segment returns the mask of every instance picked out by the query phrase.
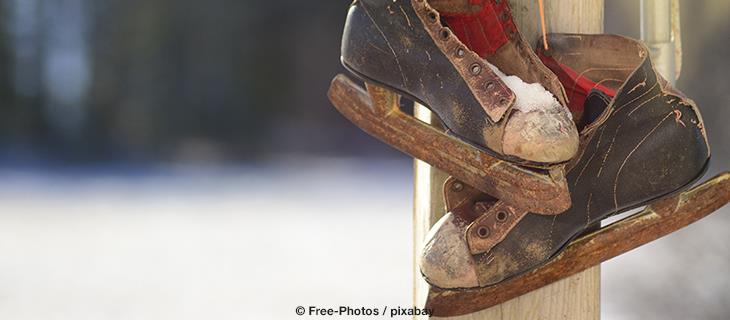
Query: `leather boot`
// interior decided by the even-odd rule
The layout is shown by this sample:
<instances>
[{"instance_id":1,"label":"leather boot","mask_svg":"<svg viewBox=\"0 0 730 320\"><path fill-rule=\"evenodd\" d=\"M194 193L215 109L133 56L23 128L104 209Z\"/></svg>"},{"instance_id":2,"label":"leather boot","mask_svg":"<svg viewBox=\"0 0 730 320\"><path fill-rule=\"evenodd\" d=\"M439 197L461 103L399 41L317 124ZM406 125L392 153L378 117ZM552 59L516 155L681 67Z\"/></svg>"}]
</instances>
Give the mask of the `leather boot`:
<instances>
[{"instance_id":1,"label":"leather boot","mask_svg":"<svg viewBox=\"0 0 730 320\"><path fill-rule=\"evenodd\" d=\"M431 285L447 289L482 287L496 284L506 279L526 272L546 262L560 252L569 242L610 216L642 206L685 189L702 176L710 158L710 150L701 116L694 102L670 86L653 69L646 47L638 41L620 36L604 35L555 34L548 36L550 51L539 50L539 54L553 59L555 63L567 67L593 82L616 92L612 99L600 90L590 93L585 100L588 109L603 111L582 129L579 154L565 166L572 200L572 208L558 215L544 215L526 212L485 195L474 197L462 197L458 203L449 205L451 210L433 228L424 247L420 264L422 273ZM460 197L454 190L464 192L465 188L449 188L448 184L445 188L447 200Z\"/></svg>"},{"instance_id":2,"label":"leather boot","mask_svg":"<svg viewBox=\"0 0 730 320\"><path fill-rule=\"evenodd\" d=\"M569 161L578 151L578 135L576 127L567 108L563 90L555 75L544 66L525 42L511 21L511 15L505 0L498 7L488 6L498 28L495 37L504 38L494 55L484 59L462 42L442 20L440 14L425 0L356 0L349 11L342 41L342 61L344 66L367 83L374 84L396 92L428 107L440 118L447 129L456 136L503 160L524 165L542 167ZM530 84L541 84L554 102L537 108L521 108L520 100L532 98L521 91L516 95L497 73L497 68Z\"/></svg>"}]
</instances>

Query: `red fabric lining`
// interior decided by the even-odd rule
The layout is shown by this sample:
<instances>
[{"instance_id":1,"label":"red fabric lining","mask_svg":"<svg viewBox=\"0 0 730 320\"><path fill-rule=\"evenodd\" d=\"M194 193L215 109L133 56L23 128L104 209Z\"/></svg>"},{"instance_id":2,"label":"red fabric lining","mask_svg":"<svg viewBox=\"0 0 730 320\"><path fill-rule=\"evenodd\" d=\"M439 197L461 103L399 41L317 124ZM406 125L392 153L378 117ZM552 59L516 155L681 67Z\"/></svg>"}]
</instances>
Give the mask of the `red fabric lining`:
<instances>
[{"instance_id":1,"label":"red fabric lining","mask_svg":"<svg viewBox=\"0 0 730 320\"><path fill-rule=\"evenodd\" d=\"M500 3L499 5L482 0L471 0L471 5L482 5L482 10L476 13L456 13L442 12L442 16L447 24L458 38L471 50L475 52L480 56L485 57L493 54L508 41L508 33L517 31L505 1ZM500 19L502 16L504 20Z\"/></svg>"},{"instance_id":2,"label":"red fabric lining","mask_svg":"<svg viewBox=\"0 0 730 320\"><path fill-rule=\"evenodd\" d=\"M542 62L554 73L555 73L565 89L569 102L568 108L573 112L582 112L584 108L584 104L587 96L592 89L598 89L610 97L614 97L616 93L615 90L608 88L580 75L574 70L568 66L561 63L551 57L546 56L541 50L538 55Z\"/></svg>"}]
</instances>

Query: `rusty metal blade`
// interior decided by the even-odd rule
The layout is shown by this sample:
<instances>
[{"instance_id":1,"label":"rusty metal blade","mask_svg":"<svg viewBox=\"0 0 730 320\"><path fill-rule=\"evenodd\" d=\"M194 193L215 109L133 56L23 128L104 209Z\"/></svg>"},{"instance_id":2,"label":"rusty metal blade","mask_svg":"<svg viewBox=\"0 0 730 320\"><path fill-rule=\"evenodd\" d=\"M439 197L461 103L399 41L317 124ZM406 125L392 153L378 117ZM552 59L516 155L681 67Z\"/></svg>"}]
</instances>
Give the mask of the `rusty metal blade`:
<instances>
[{"instance_id":1,"label":"rusty metal blade","mask_svg":"<svg viewBox=\"0 0 730 320\"><path fill-rule=\"evenodd\" d=\"M431 309L435 315L441 317L462 315L479 311L502 303L577 273L657 239L674 232L708 215L730 202L730 172L725 172L702 184L687 191L654 203L639 213L575 240L560 254L544 265L530 272L489 287L464 290L445 290L434 288L430 290L425 308Z\"/></svg>"},{"instance_id":2,"label":"rusty metal blade","mask_svg":"<svg viewBox=\"0 0 730 320\"><path fill-rule=\"evenodd\" d=\"M342 114L366 132L401 151L426 162L446 172L481 191L528 211L543 214L558 214L570 208L571 203L566 181L561 166L554 169L550 172L527 169L498 159L479 149L402 112L399 108L399 96L386 89L370 85L367 92L344 75L338 75L333 80L328 94L331 101Z\"/></svg>"}]
</instances>

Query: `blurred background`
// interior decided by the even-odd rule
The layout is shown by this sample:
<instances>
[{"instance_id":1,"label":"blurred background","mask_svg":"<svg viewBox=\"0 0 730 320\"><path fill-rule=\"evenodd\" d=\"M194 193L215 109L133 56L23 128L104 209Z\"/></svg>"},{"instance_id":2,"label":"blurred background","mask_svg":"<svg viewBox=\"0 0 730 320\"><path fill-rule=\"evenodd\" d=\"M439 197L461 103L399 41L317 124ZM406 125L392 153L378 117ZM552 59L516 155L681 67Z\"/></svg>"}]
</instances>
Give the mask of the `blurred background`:
<instances>
[{"instance_id":1,"label":"blurred background","mask_svg":"<svg viewBox=\"0 0 730 320\"><path fill-rule=\"evenodd\" d=\"M361 132L333 109L325 96L331 77L340 72L339 43L348 1L118 0L0 0L0 319L291 319L297 306L409 306L412 302L411 218L412 160ZM730 211L726 209L667 238L603 264L602 313L604 319L730 319ZM682 1L684 68L677 86L701 106L713 149L713 162L707 177L729 168L730 72L730 1ZM606 32L639 37L638 1L606 0Z\"/></svg>"}]
</instances>

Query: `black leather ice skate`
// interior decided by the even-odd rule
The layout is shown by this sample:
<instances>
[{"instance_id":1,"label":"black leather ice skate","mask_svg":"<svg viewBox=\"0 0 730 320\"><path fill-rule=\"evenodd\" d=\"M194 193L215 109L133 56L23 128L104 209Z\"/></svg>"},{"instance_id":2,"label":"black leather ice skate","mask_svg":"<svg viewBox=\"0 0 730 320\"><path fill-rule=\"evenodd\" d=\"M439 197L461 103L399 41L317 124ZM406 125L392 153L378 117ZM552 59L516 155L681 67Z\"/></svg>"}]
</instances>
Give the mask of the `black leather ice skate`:
<instances>
[{"instance_id":1,"label":"black leather ice skate","mask_svg":"<svg viewBox=\"0 0 730 320\"><path fill-rule=\"evenodd\" d=\"M686 189L702 176L711 156L701 116L694 103L672 88L655 72L648 57L648 49L639 42L621 36L555 34L549 36L550 52L541 52L596 82L616 90L616 96L610 101L600 94L591 94L587 100L590 110L604 110L582 131L579 155L567 165L567 177L573 206L564 213L550 216L532 213L514 207L490 196L467 190L472 195L452 193L453 188L445 187L450 212L436 226L422 253L421 270L429 283L438 288L453 289L491 286L536 268L554 257L572 240L599 224L601 220L621 212L648 204Z\"/></svg>"}]
</instances>

